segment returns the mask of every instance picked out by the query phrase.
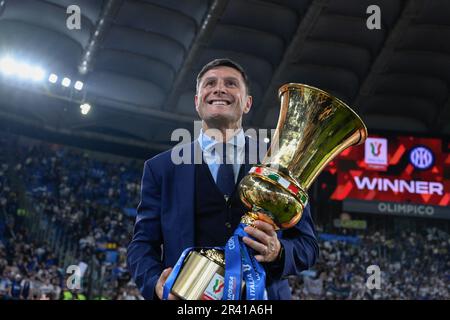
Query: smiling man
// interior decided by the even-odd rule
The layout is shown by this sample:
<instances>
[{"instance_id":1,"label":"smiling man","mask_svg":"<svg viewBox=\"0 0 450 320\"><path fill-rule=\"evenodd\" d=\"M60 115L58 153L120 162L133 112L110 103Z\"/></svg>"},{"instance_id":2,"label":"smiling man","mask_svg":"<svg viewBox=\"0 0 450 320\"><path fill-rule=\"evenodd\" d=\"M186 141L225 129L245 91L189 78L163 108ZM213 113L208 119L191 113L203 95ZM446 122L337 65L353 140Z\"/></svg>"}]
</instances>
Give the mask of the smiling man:
<instances>
[{"instance_id":1,"label":"smiling man","mask_svg":"<svg viewBox=\"0 0 450 320\"><path fill-rule=\"evenodd\" d=\"M145 162L141 191L141 200L137 209L137 216L132 240L128 248L128 267L143 296L147 299L161 299L165 282L171 271L184 249L191 247L222 247L233 234L242 216L247 210L241 202L237 190L238 183L248 172L253 165L249 161L250 140L244 136L242 128L242 116L250 111L252 104L247 75L240 65L229 59L216 59L205 65L197 77L197 92L194 99L196 109L202 121L202 129L197 140L191 143L191 155L199 154L202 160L199 165L196 161L175 165L171 159L171 149ZM253 239L244 236L243 241L256 252L255 257L265 267L267 295L269 299L291 299L291 293L286 276L298 274L313 265L318 255L318 247L309 207L307 206L299 223L292 228L283 232L274 230L273 226L262 221L256 221L255 228L247 226L245 230ZM177 299L171 293L168 299Z\"/></svg>"},{"instance_id":2,"label":"smiling man","mask_svg":"<svg viewBox=\"0 0 450 320\"><path fill-rule=\"evenodd\" d=\"M247 77L242 68L228 61L220 60L215 60L204 67L197 77L197 93L194 98L196 109L202 121L203 133L209 129L215 129L220 130L225 141L229 140L229 135L233 135L242 128L242 115L246 114L250 111L252 104L252 96L249 95L249 87Z\"/></svg>"}]
</instances>

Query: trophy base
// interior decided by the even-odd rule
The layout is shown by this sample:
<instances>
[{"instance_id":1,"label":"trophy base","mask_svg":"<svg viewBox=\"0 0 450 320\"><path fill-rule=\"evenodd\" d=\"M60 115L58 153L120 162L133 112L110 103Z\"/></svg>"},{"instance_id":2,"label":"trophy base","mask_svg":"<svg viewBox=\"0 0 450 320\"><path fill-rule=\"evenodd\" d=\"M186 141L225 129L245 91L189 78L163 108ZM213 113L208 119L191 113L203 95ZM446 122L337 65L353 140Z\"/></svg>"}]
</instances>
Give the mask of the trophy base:
<instances>
[{"instance_id":1,"label":"trophy base","mask_svg":"<svg viewBox=\"0 0 450 320\"><path fill-rule=\"evenodd\" d=\"M191 251L186 258L182 268L176 280L172 289L172 293L179 298L183 300L221 300L223 295L224 274L225 272L223 264L220 263L220 259L224 259L224 254L218 250L211 249L201 252ZM215 256L211 259L211 255Z\"/></svg>"},{"instance_id":2,"label":"trophy base","mask_svg":"<svg viewBox=\"0 0 450 320\"><path fill-rule=\"evenodd\" d=\"M274 221L269 215L260 212L252 211L248 211L247 213L243 215L241 219L241 223L254 227L254 222L257 220L261 220L268 223L273 226L275 230L279 230L280 229Z\"/></svg>"}]
</instances>

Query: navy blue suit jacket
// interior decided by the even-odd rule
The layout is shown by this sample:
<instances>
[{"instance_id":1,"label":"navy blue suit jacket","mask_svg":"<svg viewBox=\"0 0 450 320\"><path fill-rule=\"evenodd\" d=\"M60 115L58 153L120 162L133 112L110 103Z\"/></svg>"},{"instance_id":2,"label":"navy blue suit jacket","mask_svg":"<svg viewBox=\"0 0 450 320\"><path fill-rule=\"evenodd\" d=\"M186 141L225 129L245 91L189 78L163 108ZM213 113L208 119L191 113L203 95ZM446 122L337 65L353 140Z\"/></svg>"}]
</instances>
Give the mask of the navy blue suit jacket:
<instances>
[{"instance_id":1,"label":"navy blue suit jacket","mask_svg":"<svg viewBox=\"0 0 450 320\"><path fill-rule=\"evenodd\" d=\"M141 187L141 200L138 207L133 237L128 247L127 260L129 271L145 299L158 299L155 293L155 285L163 269L174 266L184 249L194 246L194 198L195 164L174 164L171 160L171 150L160 154L145 162ZM284 249L284 261L275 268L267 266L267 290L269 299L291 299L291 292L285 277L292 275L299 275L301 271L311 267L318 256L318 246L308 204L304 211L302 218L295 227L278 233L279 239ZM190 146L192 161L195 148L200 148L195 140ZM245 173L249 171L251 165L246 164Z\"/></svg>"}]
</instances>

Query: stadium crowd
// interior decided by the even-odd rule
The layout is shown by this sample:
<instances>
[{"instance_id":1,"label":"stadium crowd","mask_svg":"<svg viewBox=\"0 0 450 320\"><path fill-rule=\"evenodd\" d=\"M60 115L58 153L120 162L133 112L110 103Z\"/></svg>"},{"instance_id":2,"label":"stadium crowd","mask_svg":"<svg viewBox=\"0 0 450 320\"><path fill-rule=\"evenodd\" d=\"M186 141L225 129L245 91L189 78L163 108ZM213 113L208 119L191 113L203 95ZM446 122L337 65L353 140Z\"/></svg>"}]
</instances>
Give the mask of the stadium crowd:
<instances>
[{"instance_id":1,"label":"stadium crowd","mask_svg":"<svg viewBox=\"0 0 450 320\"><path fill-rule=\"evenodd\" d=\"M405 231L389 238L377 231L373 234L359 235L357 242L341 240L320 241L320 259L313 269L305 273L301 279L290 279L295 299L331 299L336 300L407 299L421 300L442 299L450 299L450 261L449 257L450 239L448 234L435 228L424 229L423 234ZM380 274L378 285L372 275L376 274L374 270Z\"/></svg>"},{"instance_id":2,"label":"stadium crowd","mask_svg":"<svg viewBox=\"0 0 450 320\"><path fill-rule=\"evenodd\" d=\"M67 148L45 144L14 145L14 149L7 152L13 152L14 164L9 164L3 159L1 164L2 192L0 200L2 212L0 226L0 296L15 299L84 299L88 298L107 299L142 299L137 289L126 270L126 249L132 230L134 218L125 215L123 209L136 207L139 200L140 182L140 168L134 163L113 163L93 159L85 153L77 152ZM69 290L65 281L68 276L63 261L59 261L48 242L56 239L63 250L75 249L71 261L86 263L92 274L82 284L80 289ZM35 240L25 219L28 209L41 217L40 225L46 235L40 244ZM7 182L8 173L18 179L31 206L25 210L18 200L19 190L13 190ZM95 279L102 284L88 293L87 289Z\"/></svg>"},{"instance_id":3,"label":"stadium crowd","mask_svg":"<svg viewBox=\"0 0 450 320\"><path fill-rule=\"evenodd\" d=\"M2 157L0 163L0 299L143 299L126 269L126 248L131 236L134 218L127 213L138 205L141 173L141 164L134 162L123 163L94 159L85 153L60 146L45 144L19 144L2 142L2 154L9 154L11 158ZM292 277L290 281L295 299L449 299L450 262L448 258L450 243L449 235L436 229L429 229L423 234L406 231L391 237L380 232L355 236L357 241L345 241L320 238L320 257L315 267L300 278ZM52 243L63 252L71 252L71 261L87 265L87 272L80 290L67 288L66 265ZM380 288L369 289L366 283L369 276L366 268L371 265L377 265L381 272ZM39 215L39 229L29 223L31 216ZM43 232L45 236L40 238L36 236L37 232Z\"/></svg>"}]
</instances>

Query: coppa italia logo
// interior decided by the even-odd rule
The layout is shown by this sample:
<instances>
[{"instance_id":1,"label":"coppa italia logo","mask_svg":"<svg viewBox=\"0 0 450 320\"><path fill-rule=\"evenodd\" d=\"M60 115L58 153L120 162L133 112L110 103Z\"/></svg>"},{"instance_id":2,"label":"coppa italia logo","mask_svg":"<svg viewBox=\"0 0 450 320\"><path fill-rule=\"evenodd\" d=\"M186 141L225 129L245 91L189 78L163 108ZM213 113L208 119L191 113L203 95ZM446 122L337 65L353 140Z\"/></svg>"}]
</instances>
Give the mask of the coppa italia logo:
<instances>
[{"instance_id":1,"label":"coppa italia logo","mask_svg":"<svg viewBox=\"0 0 450 320\"><path fill-rule=\"evenodd\" d=\"M381 150L382 144L379 142L373 142L371 143L370 143L372 155L376 157L377 157L381 154Z\"/></svg>"},{"instance_id":2,"label":"coppa italia logo","mask_svg":"<svg viewBox=\"0 0 450 320\"><path fill-rule=\"evenodd\" d=\"M382 171L386 171L388 164L388 146L387 139L383 138L372 138L368 137L365 142L365 161L367 169L377 170Z\"/></svg>"},{"instance_id":3,"label":"coppa italia logo","mask_svg":"<svg viewBox=\"0 0 450 320\"><path fill-rule=\"evenodd\" d=\"M215 273L204 292L202 298L202 300L221 300L223 296L224 290L224 277L217 273Z\"/></svg>"},{"instance_id":4,"label":"coppa italia logo","mask_svg":"<svg viewBox=\"0 0 450 320\"><path fill-rule=\"evenodd\" d=\"M213 290L215 294L219 293L223 288L224 287L224 283L221 279L217 278L215 281L215 283L213 287Z\"/></svg>"}]
</instances>

